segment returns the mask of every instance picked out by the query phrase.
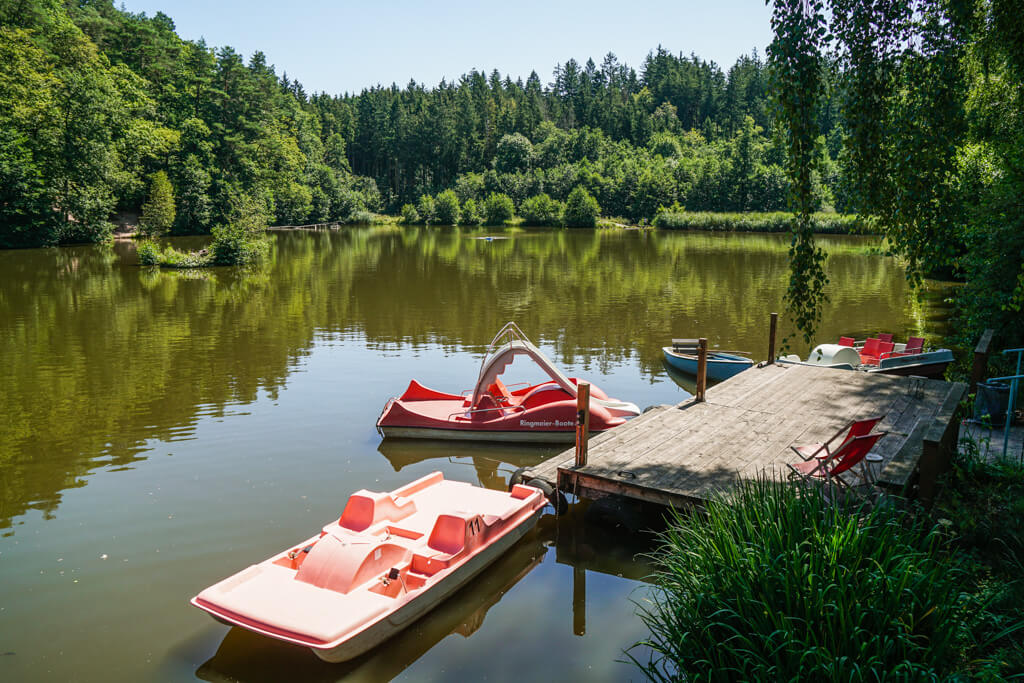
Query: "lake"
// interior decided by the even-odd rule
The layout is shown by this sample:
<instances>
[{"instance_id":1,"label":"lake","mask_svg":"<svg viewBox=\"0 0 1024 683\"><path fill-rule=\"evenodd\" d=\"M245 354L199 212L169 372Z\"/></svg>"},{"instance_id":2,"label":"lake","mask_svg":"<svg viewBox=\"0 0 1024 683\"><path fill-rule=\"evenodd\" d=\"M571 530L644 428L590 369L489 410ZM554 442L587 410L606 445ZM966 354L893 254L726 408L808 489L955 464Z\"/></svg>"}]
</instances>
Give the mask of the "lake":
<instances>
[{"instance_id":1,"label":"lake","mask_svg":"<svg viewBox=\"0 0 1024 683\"><path fill-rule=\"evenodd\" d=\"M471 388L486 344L504 323L513 319L567 374L592 380L610 395L645 406L685 400L692 381L667 374L659 349L672 338L706 336L712 345L766 356L769 312L781 310L788 274L788 235L592 230L477 230L390 226L345 228L329 232L276 232L269 262L252 270L162 271L139 267L132 244L0 252L0 680L388 680L619 680L639 677L622 652L646 634L632 601L643 600L649 565L636 554L650 551L642 511L583 505L566 518L545 517L535 532L437 611L373 652L351 663L327 666L308 652L218 624L187 602L203 588L306 538L339 514L350 492L363 488L386 491L438 469L447 477L504 489L511 471L559 452L550 447L381 441L373 424L388 398L400 394L411 378L446 392ZM830 281L819 339L891 331L901 340L913 332L939 342L945 311L934 298L913 298L897 260L872 252L873 237L821 237ZM203 239L181 237L175 245L195 248Z\"/></svg>"}]
</instances>

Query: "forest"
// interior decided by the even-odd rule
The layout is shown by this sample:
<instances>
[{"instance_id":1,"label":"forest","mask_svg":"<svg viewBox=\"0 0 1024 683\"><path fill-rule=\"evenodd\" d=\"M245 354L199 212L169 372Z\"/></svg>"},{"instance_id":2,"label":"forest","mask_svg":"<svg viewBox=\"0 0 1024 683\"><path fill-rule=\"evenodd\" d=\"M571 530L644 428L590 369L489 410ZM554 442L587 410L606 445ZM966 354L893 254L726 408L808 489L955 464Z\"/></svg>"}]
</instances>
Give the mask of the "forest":
<instances>
[{"instance_id":1,"label":"forest","mask_svg":"<svg viewBox=\"0 0 1024 683\"><path fill-rule=\"evenodd\" d=\"M227 241L232 250L261 225L368 221L378 212L401 214L406 222L502 222L516 213L531 223L592 225L596 215L668 227L696 227L698 212L796 212L791 313L805 335L813 331L826 276L811 234L826 224L820 211L860 214L907 263L911 281L934 275L967 281L959 311L963 340L992 325L1010 342L1024 335L1019 313L1024 300L1022 64L1019 2L917 2L868 7L859 2L835 2L833 21L773 43L764 59L754 50L727 68L657 46L636 70L614 57L556 64L547 84L534 72L524 81L473 69L452 83L372 86L357 94L310 93L257 52L247 59L228 46L216 48L179 37L170 16L127 13L108 0L0 0L0 247L27 247L103 240L116 222L133 223L148 234L201 234L244 223Z\"/></svg>"},{"instance_id":2,"label":"forest","mask_svg":"<svg viewBox=\"0 0 1024 683\"><path fill-rule=\"evenodd\" d=\"M782 169L784 150L770 111L766 65L756 53L742 57L726 71L695 56L674 55L659 47L648 55L638 73L609 54L601 62L569 60L555 67L549 85L533 72L525 82L472 70L453 83L373 86L357 94L307 94L300 83L277 71L259 51L247 59L233 49L180 39L171 18L161 12L151 17L117 9L111 0L0 0L0 247L20 247L104 239L118 214L138 215L154 197L174 205L161 222L176 233L203 233L228 220L241 202L258 203L270 224L365 221L368 212L397 213L401 206L448 189L481 205L492 194L509 196L517 213L528 198L544 195L561 203L579 186L596 200L602 214L636 221L653 219L659 206L718 211L784 211L788 184ZM834 111L822 116L822 172L815 175L818 208L842 204L837 167L825 141L836 131Z\"/></svg>"}]
</instances>

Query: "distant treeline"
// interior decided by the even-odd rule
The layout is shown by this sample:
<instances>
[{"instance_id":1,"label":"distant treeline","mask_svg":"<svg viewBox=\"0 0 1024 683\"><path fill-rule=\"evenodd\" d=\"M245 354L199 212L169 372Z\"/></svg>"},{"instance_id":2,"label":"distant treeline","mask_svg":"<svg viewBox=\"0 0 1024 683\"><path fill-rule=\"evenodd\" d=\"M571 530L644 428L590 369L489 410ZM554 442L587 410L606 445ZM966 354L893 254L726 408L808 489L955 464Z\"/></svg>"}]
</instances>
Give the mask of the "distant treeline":
<instances>
[{"instance_id":1,"label":"distant treeline","mask_svg":"<svg viewBox=\"0 0 1024 683\"><path fill-rule=\"evenodd\" d=\"M289 224L361 220L374 211L397 212L402 205L449 188L480 203L493 193L509 195L518 213L526 199L543 194L563 203L578 186L596 199L603 214L651 220L659 208L679 202L691 210L784 210L788 187L781 168L784 153L768 111L766 66L756 54L742 57L726 72L715 64L656 49L636 72L609 54L600 65L570 61L556 67L548 86L534 72L525 82L476 71L431 89L418 84L370 88L357 95L307 94L298 82L276 72L259 51L246 61L231 48L180 39L169 16L136 14L117 9L111 0L0 0L0 246L25 246L103 239L118 211L133 215L152 203L158 172L166 173L174 206L173 231L184 233L206 232L229 221L241 205L260 205L268 222ZM833 107L822 107L824 171L818 175L816 196L823 207L844 205L840 176L828 150L835 130ZM161 175L159 196L168 197Z\"/></svg>"}]
</instances>

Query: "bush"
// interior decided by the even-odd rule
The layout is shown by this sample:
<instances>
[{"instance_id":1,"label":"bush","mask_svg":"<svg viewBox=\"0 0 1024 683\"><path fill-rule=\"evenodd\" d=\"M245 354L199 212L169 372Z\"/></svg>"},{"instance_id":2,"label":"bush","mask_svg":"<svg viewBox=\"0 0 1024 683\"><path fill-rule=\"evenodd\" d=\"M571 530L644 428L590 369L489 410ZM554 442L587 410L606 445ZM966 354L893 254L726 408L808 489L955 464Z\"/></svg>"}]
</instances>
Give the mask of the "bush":
<instances>
[{"instance_id":1,"label":"bush","mask_svg":"<svg viewBox=\"0 0 1024 683\"><path fill-rule=\"evenodd\" d=\"M647 663L634 660L652 680L874 680L888 677L911 680L946 677L959 662L958 628L969 607L958 605L962 575L945 552L943 535L890 508L879 507L859 515L849 515L826 503L818 490L799 489L783 482L762 480L740 484L729 496L707 504L707 516L677 517L664 535L653 599L640 613L652 636L644 644L653 650Z\"/></svg>"},{"instance_id":2,"label":"bush","mask_svg":"<svg viewBox=\"0 0 1024 683\"><path fill-rule=\"evenodd\" d=\"M366 210L358 210L351 214L346 222L350 224L369 225L377 222L377 218L375 214Z\"/></svg>"},{"instance_id":3,"label":"bush","mask_svg":"<svg viewBox=\"0 0 1024 683\"><path fill-rule=\"evenodd\" d=\"M216 226L212 229L213 241L210 247L210 262L215 265L243 265L255 262L264 256L269 249L269 243L264 232L266 227L267 215L265 207L255 198L242 197L232 209L234 216L228 224Z\"/></svg>"},{"instance_id":4,"label":"bush","mask_svg":"<svg viewBox=\"0 0 1024 683\"><path fill-rule=\"evenodd\" d=\"M481 225L483 221L483 216L477 203L474 199L471 198L464 201L462 208L461 223L464 225Z\"/></svg>"},{"instance_id":5,"label":"bush","mask_svg":"<svg viewBox=\"0 0 1024 683\"><path fill-rule=\"evenodd\" d=\"M200 268L213 265L211 257L207 250L202 250L198 252L184 252L169 246L162 248L155 242L151 240L146 240L138 245L137 250L140 265L147 266L159 266L169 268Z\"/></svg>"},{"instance_id":6,"label":"bush","mask_svg":"<svg viewBox=\"0 0 1024 683\"><path fill-rule=\"evenodd\" d=\"M140 264L144 266L153 266L159 264L161 255L161 248L153 241L147 240L138 244L137 249L137 253Z\"/></svg>"},{"instance_id":7,"label":"bush","mask_svg":"<svg viewBox=\"0 0 1024 683\"><path fill-rule=\"evenodd\" d=\"M453 190L449 189L438 194L435 200L435 207L437 222L443 225L457 225L460 217L460 209L458 197Z\"/></svg>"},{"instance_id":8,"label":"bush","mask_svg":"<svg viewBox=\"0 0 1024 683\"><path fill-rule=\"evenodd\" d=\"M527 225L546 226L557 226L563 224L563 205L546 194L541 194L530 198L523 202L520 213Z\"/></svg>"},{"instance_id":9,"label":"bush","mask_svg":"<svg viewBox=\"0 0 1024 683\"><path fill-rule=\"evenodd\" d=\"M583 187L577 186L569 193L564 212L564 224L571 227L594 227L600 211L599 203Z\"/></svg>"},{"instance_id":10,"label":"bush","mask_svg":"<svg viewBox=\"0 0 1024 683\"><path fill-rule=\"evenodd\" d=\"M500 225L511 219L514 215L514 205L512 200L508 195L501 193L491 193L486 199L484 208L485 220L488 225Z\"/></svg>"},{"instance_id":11,"label":"bush","mask_svg":"<svg viewBox=\"0 0 1024 683\"><path fill-rule=\"evenodd\" d=\"M401 217L400 222L404 224L417 224L421 221L420 216L414 205L410 204L404 204L401 209Z\"/></svg>"},{"instance_id":12,"label":"bush","mask_svg":"<svg viewBox=\"0 0 1024 683\"><path fill-rule=\"evenodd\" d=\"M243 226L233 223L226 225L215 226L212 231L213 239L210 249L212 265L246 265L260 260L268 252L269 244L265 237L255 235Z\"/></svg>"},{"instance_id":13,"label":"bush","mask_svg":"<svg viewBox=\"0 0 1024 683\"><path fill-rule=\"evenodd\" d=\"M419 199L417 203L417 208L421 221L426 224L433 223L436 219L436 205L434 199L430 195L424 194Z\"/></svg>"}]
</instances>

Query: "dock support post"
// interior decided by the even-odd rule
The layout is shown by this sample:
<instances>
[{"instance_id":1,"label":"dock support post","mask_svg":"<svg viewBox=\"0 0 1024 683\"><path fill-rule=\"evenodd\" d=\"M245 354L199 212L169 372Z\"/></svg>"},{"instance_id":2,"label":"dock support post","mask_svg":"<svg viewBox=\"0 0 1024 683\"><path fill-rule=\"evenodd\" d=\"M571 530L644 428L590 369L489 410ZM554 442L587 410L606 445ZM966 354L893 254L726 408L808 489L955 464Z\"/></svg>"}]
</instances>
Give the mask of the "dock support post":
<instances>
[{"instance_id":1,"label":"dock support post","mask_svg":"<svg viewBox=\"0 0 1024 683\"><path fill-rule=\"evenodd\" d=\"M573 567L573 593L572 602L573 624L573 634L577 636L584 636L586 633L586 572L585 568Z\"/></svg>"},{"instance_id":2,"label":"dock support post","mask_svg":"<svg viewBox=\"0 0 1024 683\"><path fill-rule=\"evenodd\" d=\"M778 315L777 311L770 314L770 327L769 336L768 357L767 362L770 364L774 364L776 359L776 355L775 351L776 347L776 338Z\"/></svg>"},{"instance_id":3,"label":"dock support post","mask_svg":"<svg viewBox=\"0 0 1024 683\"><path fill-rule=\"evenodd\" d=\"M587 465L587 448L589 432L590 410L590 384L585 382L579 382L577 388L577 416L575 462L576 467L581 467Z\"/></svg>"},{"instance_id":4,"label":"dock support post","mask_svg":"<svg viewBox=\"0 0 1024 683\"><path fill-rule=\"evenodd\" d=\"M978 384L984 380L987 373L988 360L990 353L994 331L991 329L986 329L982 334L975 349L968 393L976 393Z\"/></svg>"},{"instance_id":5,"label":"dock support post","mask_svg":"<svg viewBox=\"0 0 1024 683\"><path fill-rule=\"evenodd\" d=\"M698 362L695 399L701 402L705 401L707 366L707 338L699 338L697 351L698 357Z\"/></svg>"}]
</instances>

